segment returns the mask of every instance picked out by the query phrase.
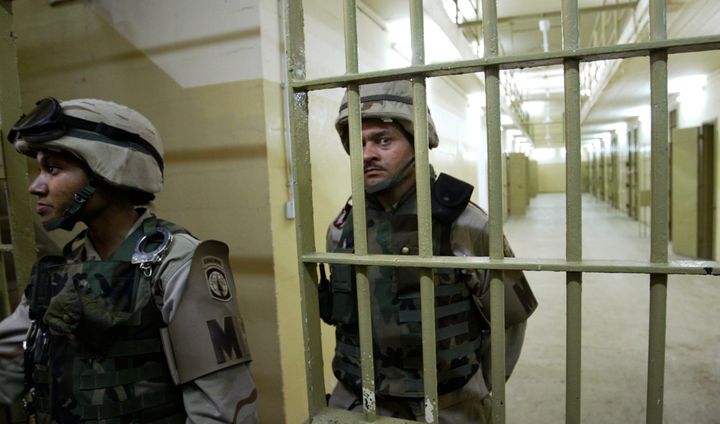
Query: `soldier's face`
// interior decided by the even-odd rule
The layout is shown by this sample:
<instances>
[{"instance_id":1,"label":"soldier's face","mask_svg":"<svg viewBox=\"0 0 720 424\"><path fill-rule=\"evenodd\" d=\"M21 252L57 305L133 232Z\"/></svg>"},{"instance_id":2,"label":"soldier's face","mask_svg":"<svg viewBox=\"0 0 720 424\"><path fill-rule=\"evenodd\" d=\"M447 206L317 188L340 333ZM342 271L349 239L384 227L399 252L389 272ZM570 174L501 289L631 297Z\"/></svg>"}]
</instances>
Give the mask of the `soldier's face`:
<instances>
[{"instance_id":1,"label":"soldier's face","mask_svg":"<svg viewBox=\"0 0 720 424\"><path fill-rule=\"evenodd\" d=\"M89 182L89 178L82 165L81 161L68 153L41 151L35 156L39 167L39 174L29 187L29 192L37 197L36 212L41 218L42 223L61 217L70 205L74 195Z\"/></svg>"},{"instance_id":2,"label":"soldier's face","mask_svg":"<svg viewBox=\"0 0 720 424\"><path fill-rule=\"evenodd\" d=\"M362 121L362 132L364 167L364 177L366 189L377 185L396 177L414 156L414 149L411 143L400 129L397 124L385 122L377 119L371 119ZM395 183L402 186L409 180L414 180L414 172L407 172L404 177Z\"/></svg>"}]
</instances>

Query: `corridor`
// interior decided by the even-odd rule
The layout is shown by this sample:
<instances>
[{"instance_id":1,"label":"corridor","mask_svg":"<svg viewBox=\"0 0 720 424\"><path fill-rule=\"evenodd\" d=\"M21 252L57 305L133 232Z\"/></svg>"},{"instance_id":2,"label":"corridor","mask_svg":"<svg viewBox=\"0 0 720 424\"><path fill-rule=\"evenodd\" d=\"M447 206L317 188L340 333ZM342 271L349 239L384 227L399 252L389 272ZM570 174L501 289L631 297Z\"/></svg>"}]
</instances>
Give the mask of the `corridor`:
<instances>
[{"instance_id":1,"label":"corridor","mask_svg":"<svg viewBox=\"0 0 720 424\"><path fill-rule=\"evenodd\" d=\"M611 274L584 274L583 291L582 388L582 423L645 423L647 365L649 278L644 275ZM665 392L665 423L720 423L720 330L718 326L720 293L717 278L701 276L670 276L668 286ZM528 272L527 276L539 302L539 307L529 322L522 357L507 386L507 423L564 423L565 402L565 274L550 272ZM641 231L637 222L586 193L583 198L583 258L590 259L645 260L650 256L648 230ZM540 194L532 200L525 217L512 217L505 223L505 233L518 257L565 258L565 196L559 194ZM670 253L670 260L685 259Z\"/></svg>"}]
</instances>

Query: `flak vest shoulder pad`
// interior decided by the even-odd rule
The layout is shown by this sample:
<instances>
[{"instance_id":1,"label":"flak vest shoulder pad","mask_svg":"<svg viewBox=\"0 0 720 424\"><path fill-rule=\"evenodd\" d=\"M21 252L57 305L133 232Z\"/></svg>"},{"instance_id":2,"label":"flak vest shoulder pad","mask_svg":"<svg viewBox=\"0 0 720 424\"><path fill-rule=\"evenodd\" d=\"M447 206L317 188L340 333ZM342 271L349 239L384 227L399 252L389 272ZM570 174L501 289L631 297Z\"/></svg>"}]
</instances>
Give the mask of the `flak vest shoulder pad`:
<instances>
[{"instance_id":1,"label":"flak vest shoulder pad","mask_svg":"<svg viewBox=\"0 0 720 424\"><path fill-rule=\"evenodd\" d=\"M200 242L194 253L184 295L168 328L162 330L161 336L173 378L176 384L182 384L197 378L231 366L248 362L251 358L246 339L244 327L237 302L236 288L228 259L228 248L226 244L213 240Z\"/></svg>"}]
</instances>

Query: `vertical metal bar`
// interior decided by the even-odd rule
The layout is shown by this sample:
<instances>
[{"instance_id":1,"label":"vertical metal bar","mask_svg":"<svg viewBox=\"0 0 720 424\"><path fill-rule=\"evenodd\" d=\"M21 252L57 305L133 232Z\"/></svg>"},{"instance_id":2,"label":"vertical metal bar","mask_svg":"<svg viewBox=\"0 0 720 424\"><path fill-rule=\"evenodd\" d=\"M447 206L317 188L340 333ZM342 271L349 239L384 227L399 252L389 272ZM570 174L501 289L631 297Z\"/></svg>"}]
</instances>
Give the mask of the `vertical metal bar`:
<instances>
[{"instance_id":1,"label":"vertical metal bar","mask_svg":"<svg viewBox=\"0 0 720 424\"><path fill-rule=\"evenodd\" d=\"M366 224L366 215L364 189L362 132L360 110L359 84L349 84L347 88L348 114L348 132L350 147L351 175L352 179L352 193L354 206L353 210L354 246L356 255L368 255ZM357 289L358 321L361 357L361 368L363 391L362 395L364 412L368 421L373 421L376 416L375 387L372 328L370 283L368 278L366 266L355 266ZM345 48L346 72L350 74L358 72L358 49L356 15L356 5L355 0L345 0L344 5Z\"/></svg>"},{"instance_id":2,"label":"vertical metal bar","mask_svg":"<svg viewBox=\"0 0 720 424\"><path fill-rule=\"evenodd\" d=\"M566 158L566 257L568 261L580 261L582 257L582 226L581 167L580 90L579 61L573 58L564 61L565 128ZM581 333L582 311L582 273L569 271L566 275L567 328L566 343L566 423L580 424L581 419ZM562 29L564 50L575 50L579 47L578 10L577 0L562 0Z\"/></svg>"},{"instance_id":3,"label":"vertical metal bar","mask_svg":"<svg viewBox=\"0 0 720 424\"><path fill-rule=\"evenodd\" d=\"M613 30L613 35L612 40L613 44L617 43L618 42L620 38L619 29L619 17L621 12L617 9L613 9L613 21L614 25ZM618 4L617 0L616 1L616 5Z\"/></svg>"},{"instance_id":4,"label":"vertical metal bar","mask_svg":"<svg viewBox=\"0 0 720 424\"><path fill-rule=\"evenodd\" d=\"M491 259L502 259L504 255L503 237L502 182L502 151L501 128L500 72L498 67L486 67L485 72L486 104L487 108L486 118L487 126L488 154L489 216L489 247ZM492 418L493 424L503 424L505 420L505 330L504 307L504 284L501 271L489 271L491 276L490 296L491 300L491 356ZM483 28L485 57L498 57L497 13L495 0L483 0L482 6L483 14Z\"/></svg>"},{"instance_id":5,"label":"vertical metal bar","mask_svg":"<svg viewBox=\"0 0 720 424\"><path fill-rule=\"evenodd\" d=\"M6 272L5 263L5 258L4 254L0 251L0 320L10 315L12 311L11 306L9 293L9 289Z\"/></svg>"},{"instance_id":6,"label":"vertical metal bar","mask_svg":"<svg viewBox=\"0 0 720 424\"><path fill-rule=\"evenodd\" d=\"M29 183L27 162L19 157L14 160L3 160L7 187L7 196L10 232L13 245L13 255L18 292L22 293L31 273L32 266L37 257L31 200L27 190ZM0 67L0 117L2 138L1 142L3 158L11 158L18 154L11 145L4 140L5 136L9 131L13 122L21 115L21 102L16 49L13 30L12 3L4 0L0 2L0 26L3 30L0 36Z\"/></svg>"},{"instance_id":7,"label":"vertical metal bar","mask_svg":"<svg viewBox=\"0 0 720 424\"><path fill-rule=\"evenodd\" d=\"M430 207L430 178L428 152L428 135L426 82L424 77L415 77L413 81L413 113L415 144L415 158L418 228L419 256L427 258L432 257L432 227ZM425 397L425 420L429 423L437 423L439 419L439 411L437 389L435 296L434 277L432 269L420 269L423 360L423 377ZM412 65L423 65L425 60L424 41L423 0L411 0L410 7L412 57Z\"/></svg>"},{"instance_id":8,"label":"vertical metal bar","mask_svg":"<svg viewBox=\"0 0 720 424\"><path fill-rule=\"evenodd\" d=\"M315 252L311 172L311 165L307 159L310 155L308 128L308 99L307 92L298 92L292 86L292 82L305 79L304 32L304 21L302 0L289 0L286 4L286 40L288 60L288 80L290 84L288 95L292 97L286 100L292 105L289 110L291 126L292 155L294 178L294 199L296 207L296 231L298 255ZM326 406L318 297L317 292L317 273L315 265L299 263L299 269L303 333L305 337L305 359L309 416L313 417Z\"/></svg>"},{"instance_id":9,"label":"vertical metal bar","mask_svg":"<svg viewBox=\"0 0 720 424\"><path fill-rule=\"evenodd\" d=\"M669 179L667 73L667 51L653 51L650 55L651 89L651 170L652 176L651 197L651 262L660 263L667 262L668 237ZM663 410L667 289L667 275L650 274L650 301L647 400L647 424L661 424L663 420ZM667 39L666 19L667 13L665 0L650 0L650 28L651 42Z\"/></svg>"}]
</instances>

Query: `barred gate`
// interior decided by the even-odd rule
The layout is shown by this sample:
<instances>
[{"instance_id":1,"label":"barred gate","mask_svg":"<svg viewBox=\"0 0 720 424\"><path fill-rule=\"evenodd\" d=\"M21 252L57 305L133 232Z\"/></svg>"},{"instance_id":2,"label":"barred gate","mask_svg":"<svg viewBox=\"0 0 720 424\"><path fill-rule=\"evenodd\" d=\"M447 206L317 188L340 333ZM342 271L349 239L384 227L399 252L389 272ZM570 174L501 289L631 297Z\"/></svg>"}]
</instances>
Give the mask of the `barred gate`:
<instances>
[{"instance_id":1,"label":"barred gate","mask_svg":"<svg viewBox=\"0 0 720 424\"><path fill-rule=\"evenodd\" d=\"M15 121L21 114L20 86L18 73L12 10L11 2L7 0L0 0L0 26L3 30L0 36L0 107L0 153L1 157L0 168L0 194L4 199L0 204L8 206L0 211L0 227L9 228L10 240L0 240L0 319L10 314L13 306L19 299L37 256L31 201L27 188L29 184L27 162L19 156L12 145L6 141L6 136ZM15 275L20 276L19 281L14 282L17 299L9 299L10 289L8 285L4 253L12 254Z\"/></svg>"},{"instance_id":2,"label":"barred gate","mask_svg":"<svg viewBox=\"0 0 720 424\"><path fill-rule=\"evenodd\" d=\"M4 198L0 203L0 229L9 229L10 240L0 240L0 321L12 312L13 305L18 302L37 256L31 202L27 192L28 182L28 171L27 162L19 157L12 146L5 138L15 120L20 116L20 89L18 73L12 10L12 3L8 0L0 0L0 26L3 30L0 36L0 110L0 149L2 160L0 164L0 195ZM21 422L25 420L19 402L11 408L0 407L0 424ZM10 257L12 261L13 281L8 281L8 272L7 261ZM15 293L17 298L11 299L11 293ZM12 157L16 160L4 160Z\"/></svg>"},{"instance_id":3,"label":"barred gate","mask_svg":"<svg viewBox=\"0 0 720 424\"><path fill-rule=\"evenodd\" d=\"M581 318L583 273L635 273L648 275L650 294L649 344L647 392L647 423L661 424L663 420L667 280L669 274L720 274L719 264L696 261L668 261L668 110L667 65L670 54L720 49L720 35L668 40L666 28L667 6L665 0L650 0L650 42L587 48L579 48L578 0L562 0L563 49L559 51L515 56L499 55L495 0L482 0L483 34L485 57L455 62L424 64L423 4L421 0L410 0L412 63L407 68L359 73L355 0L344 0L346 74L313 80L305 80L304 20L302 0L289 0L286 12L288 46L289 102L295 186L296 221L307 374L310 420L315 423L354 422L406 422L398 419L376 416L375 405L368 266L418 267L421 271L421 289L424 385L427 422L438 422L433 268L487 269L491 273L492 417L493 424L505 423L504 289L501 270L550 271L565 273L567 294L566 387L566 423L579 423L581 414ZM584 260L582 252L581 197L581 143L580 62L649 56L651 89L651 168L652 181L651 252L648 261ZM566 258L562 260L503 257L501 115L500 70L563 64L565 89L566 191ZM486 86L490 246L490 257L444 257L432 255L426 104L426 77L483 72ZM368 255L366 233L359 94L358 84L412 78L415 113L415 142L419 240L419 255ZM308 129L308 95L309 91L346 86L348 91L350 151L356 253L348 254L318 252L315 247ZM326 408L317 289L317 263L352 264L356 270L362 365L364 414Z\"/></svg>"}]
</instances>

